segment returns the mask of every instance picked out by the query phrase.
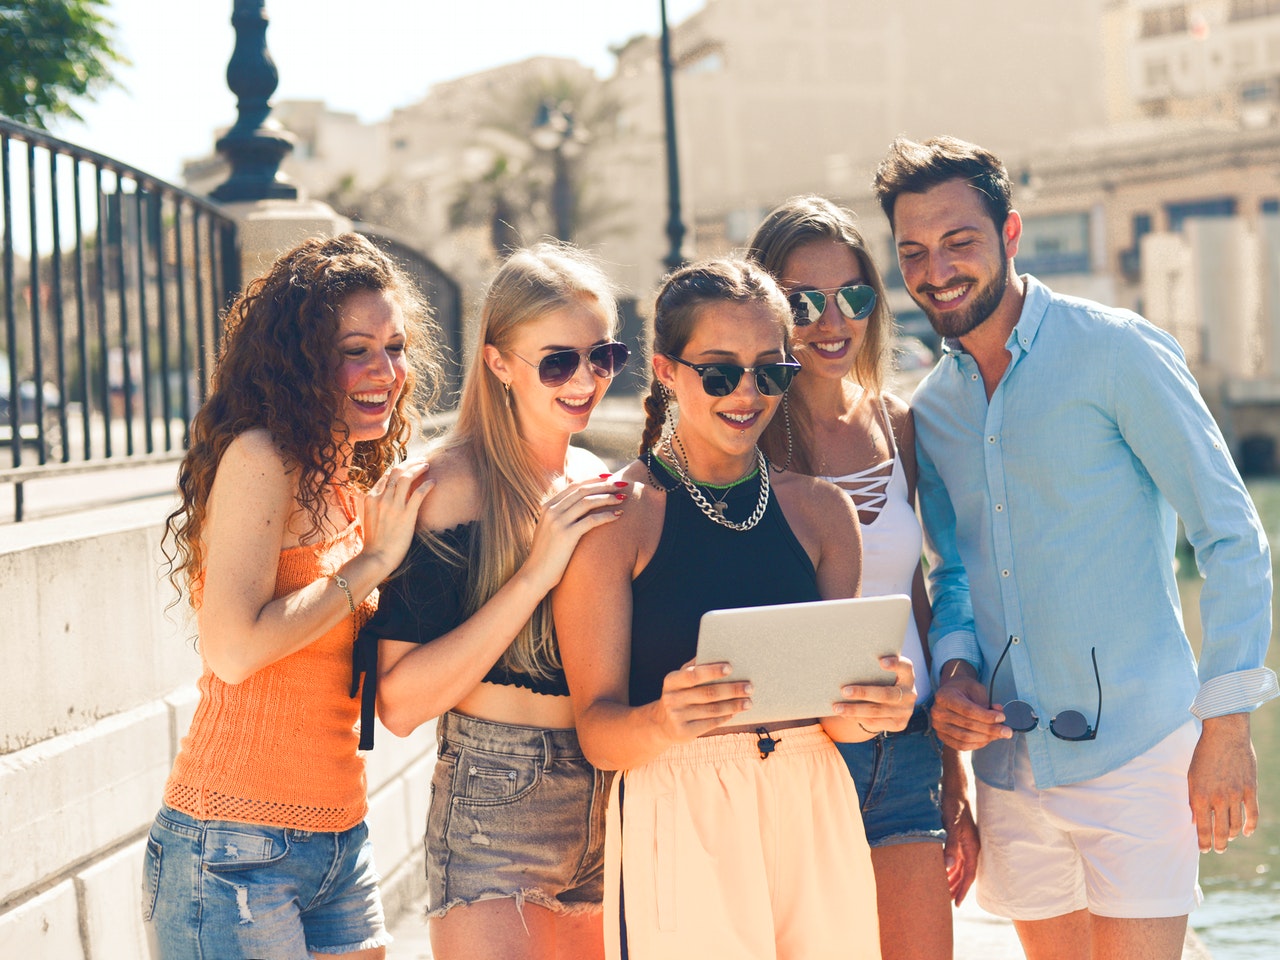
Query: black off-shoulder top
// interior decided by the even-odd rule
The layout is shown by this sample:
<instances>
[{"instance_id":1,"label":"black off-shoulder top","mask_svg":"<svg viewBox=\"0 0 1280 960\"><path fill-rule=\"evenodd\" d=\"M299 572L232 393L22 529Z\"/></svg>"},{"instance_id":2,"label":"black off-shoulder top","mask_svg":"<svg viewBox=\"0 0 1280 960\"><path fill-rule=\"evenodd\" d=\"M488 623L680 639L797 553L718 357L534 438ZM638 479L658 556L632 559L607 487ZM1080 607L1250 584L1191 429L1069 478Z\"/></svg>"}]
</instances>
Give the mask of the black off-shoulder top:
<instances>
[{"instance_id":1,"label":"black off-shoulder top","mask_svg":"<svg viewBox=\"0 0 1280 960\"><path fill-rule=\"evenodd\" d=\"M429 643L465 622L464 603L470 572L466 562L456 565L443 560L420 538L415 537L399 572L381 585L377 610L360 632L360 644L375 644L379 638L421 643ZM569 693L563 672L559 671L550 679L537 678L510 670L498 662L483 677L484 682L522 687L540 694L566 697ZM436 535L465 558L469 555L472 537L476 535L476 523L471 521Z\"/></svg>"}]
</instances>

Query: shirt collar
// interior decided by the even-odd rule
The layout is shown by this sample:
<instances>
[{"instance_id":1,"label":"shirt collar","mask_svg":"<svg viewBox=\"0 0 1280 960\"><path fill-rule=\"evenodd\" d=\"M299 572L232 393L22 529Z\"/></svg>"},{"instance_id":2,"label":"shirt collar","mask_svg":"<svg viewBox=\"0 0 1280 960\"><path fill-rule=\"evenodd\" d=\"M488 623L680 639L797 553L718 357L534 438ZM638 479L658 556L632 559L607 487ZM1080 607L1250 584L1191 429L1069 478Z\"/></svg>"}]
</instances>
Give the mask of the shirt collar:
<instances>
[{"instance_id":1,"label":"shirt collar","mask_svg":"<svg viewBox=\"0 0 1280 960\"><path fill-rule=\"evenodd\" d=\"M1006 347L1013 353L1016 347L1023 353L1029 352L1050 304L1052 294L1048 287L1029 274L1022 274L1021 279L1024 284L1024 302L1018 321L1006 342ZM966 353L959 339L947 337L942 340L942 352L957 355Z\"/></svg>"}]
</instances>

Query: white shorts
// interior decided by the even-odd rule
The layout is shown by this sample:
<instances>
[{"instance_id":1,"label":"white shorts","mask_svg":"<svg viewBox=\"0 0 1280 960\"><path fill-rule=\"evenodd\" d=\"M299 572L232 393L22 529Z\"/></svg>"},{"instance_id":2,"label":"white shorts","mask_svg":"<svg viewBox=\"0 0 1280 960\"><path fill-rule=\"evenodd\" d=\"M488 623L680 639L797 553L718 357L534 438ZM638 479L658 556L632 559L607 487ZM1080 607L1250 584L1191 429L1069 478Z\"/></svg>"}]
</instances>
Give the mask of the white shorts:
<instances>
[{"instance_id":1,"label":"white shorts","mask_svg":"<svg viewBox=\"0 0 1280 960\"><path fill-rule=\"evenodd\" d=\"M977 878L978 903L990 913L1020 921L1048 919L1087 908L1092 914L1105 917L1144 919L1184 916L1203 899L1198 884L1198 841L1188 799L1187 772L1199 734L1195 721L1189 721L1154 747L1115 770L1089 781L1041 790L1036 789L1025 745L1017 747L1014 790L1006 791L977 782L978 820L982 841Z\"/></svg>"}]
</instances>

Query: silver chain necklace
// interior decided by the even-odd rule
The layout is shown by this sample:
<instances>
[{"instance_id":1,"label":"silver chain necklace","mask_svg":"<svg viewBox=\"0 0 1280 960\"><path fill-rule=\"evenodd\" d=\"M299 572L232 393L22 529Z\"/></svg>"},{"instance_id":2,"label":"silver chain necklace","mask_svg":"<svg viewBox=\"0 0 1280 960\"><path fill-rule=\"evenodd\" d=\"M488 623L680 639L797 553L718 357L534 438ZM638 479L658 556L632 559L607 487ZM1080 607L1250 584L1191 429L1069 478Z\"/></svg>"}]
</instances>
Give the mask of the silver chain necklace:
<instances>
[{"instance_id":1,"label":"silver chain necklace","mask_svg":"<svg viewBox=\"0 0 1280 960\"><path fill-rule=\"evenodd\" d=\"M707 498L691 479L681 458L677 457L670 437L664 442L667 452L676 469L678 478L702 513L715 523L730 529L741 532L749 531L757 525L763 517L768 503L770 484L768 472L768 462L757 446L756 453L758 468L761 476L759 497L755 509L747 519L739 523L728 520Z\"/></svg>"}]
</instances>

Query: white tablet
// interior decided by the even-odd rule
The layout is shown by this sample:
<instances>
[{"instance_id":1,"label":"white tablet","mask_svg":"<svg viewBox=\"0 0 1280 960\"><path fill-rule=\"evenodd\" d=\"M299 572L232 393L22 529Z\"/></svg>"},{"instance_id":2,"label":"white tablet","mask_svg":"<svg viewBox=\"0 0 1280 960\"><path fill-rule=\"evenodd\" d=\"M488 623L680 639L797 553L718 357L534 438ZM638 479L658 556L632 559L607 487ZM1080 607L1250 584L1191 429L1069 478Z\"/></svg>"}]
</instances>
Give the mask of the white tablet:
<instances>
[{"instance_id":1,"label":"white tablet","mask_svg":"<svg viewBox=\"0 0 1280 960\"><path fill-rule=\"evenodd\" d=\"M879 665L880 656L900 654L911 606L910 598L904 594L707 611L701 619L696 660L700 663L726 661L733 669L727 680L751 680L753 707L733 718L732 723L771 722L831 715L831 705L840 698L840 688L847 683L887 685L894 682L894 675Z\"/></svg>"}]
</instances>

